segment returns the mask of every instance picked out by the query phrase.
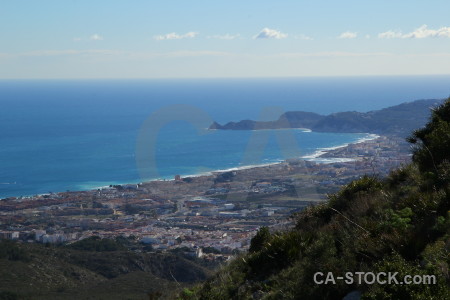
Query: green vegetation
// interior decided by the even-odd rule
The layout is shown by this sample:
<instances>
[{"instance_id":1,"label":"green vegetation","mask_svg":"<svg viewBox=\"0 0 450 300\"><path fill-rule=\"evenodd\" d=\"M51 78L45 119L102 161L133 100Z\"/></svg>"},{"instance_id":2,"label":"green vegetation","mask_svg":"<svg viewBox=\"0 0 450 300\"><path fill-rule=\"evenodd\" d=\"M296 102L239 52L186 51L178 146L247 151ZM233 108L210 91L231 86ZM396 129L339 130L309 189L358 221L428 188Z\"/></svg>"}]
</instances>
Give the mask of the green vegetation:
<instances>
[{"instance_id":1,"label":"green vegetation","mask_svg":"<svg viewBox=\"0 0 450 300\"><path fill-rule=\"evenodd\" d=\"M97 252L112 251L125 250L125 248L122 243L121 244L117 238L116 240L110 239L102 239L97 236L93 236L74 243L67 246L73 249L87 251L99 251Z\"/></svg>"},{"instance_id":2,"label":"green vegetation","mask_svg":"<svg viewBox=\"0 0 450 300\"><path fill-rule=\"evenodd\" d=\"M90 238L68 246L49 245L21 243L10 241L0 241L0 299L139 299L173 299L177 292L207 278L210 271L193 260L189 260L180 255L172 253L139 253L128 250L111 251L110 245L123 244L127 243L128 239L122 238L114 240L95 238Z\"/></svg>"},{"instance_id":3,"label":"green vegetation","mask_svg":"<svg viewBox=\"0 0 450 300\"><path fill-rule=\"evenodd\" d=\"M138 206L136 206L131 204L127 204L122 207L122 210L128 215L138 214L142 209Z\"/></svg>"},{"instance_id":4,"label":"green vegetation","mask_svg":"<svg viewBox=\"0 0 450 300\"><path fill-rule=\"evenodd\" d=\"M3 300L14 300L18 299L18 296L14 293L10 292L6 292L0 291L0 299Z\"/></svg>"},{"instance_id":5,"label":"green vegetation","mask_svg":"<svg viewBox=\"0 0 450 300\"><path fill-rule=\"evenodd\" d=\"M365 176L347 185L335 194L330 195L327 203L309 207L297 215L295 228L287 232L271 232L263 226L252 240L249 253L236 258L203 284L182 292L180 299L340 299L353 292L360 292L363 299L448 299L450 279L449 269L450 261L450 98L445 103L433 110L431 119L423 129L416 130L409 139L413 146L413 163L392 172L387 178ZM436 275L436 284L371 284L354 282L350 284L338 280L335 284L319 285L314 282L315 272L332 273L336 276L344 276L346 272L398 272L397 278L402 280L404 275Z\"/></svg>"},{"instance_id":6,"label":"green vegetation","mask_svg":"<svg viewBox=\"0 0 450 300\"><path fill-rule=\"evenodd\" d=\"M0 259L5 258L12 261L22 261L26 262L30 260L28 253L26 252L22 249L17 246L13 241L5 240L0 240Z\"/></svg>"}]
</instances>

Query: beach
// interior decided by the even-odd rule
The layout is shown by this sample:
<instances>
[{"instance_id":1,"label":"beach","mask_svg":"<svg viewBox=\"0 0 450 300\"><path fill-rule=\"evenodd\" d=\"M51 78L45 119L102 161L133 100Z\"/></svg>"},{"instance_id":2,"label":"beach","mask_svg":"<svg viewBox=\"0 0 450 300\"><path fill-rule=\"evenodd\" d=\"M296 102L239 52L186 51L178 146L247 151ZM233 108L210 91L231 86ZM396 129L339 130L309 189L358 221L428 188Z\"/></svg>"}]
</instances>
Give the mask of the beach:
<instances>
[{"instance_id":1,"label":"beach","mask_svg":"<svg viewBox=\"0 0 450 300\"><path fill-rule=\"evenodd\" d=\"M41 228L47 228L46 234L37 237L36 242L71 242L91 236L111 237L132 235L139 240L151 237L158 241L153 247L161 250L182 247L215 247L219 249L246 249L250 238L260 226L282 228L292 226L288 217L304 208L327 200L327 195L336 191L343 185L365 174L380 176L386 175L390 170L410 161L407 143L398 137L377 136L370 140L325 150L315 158L319 163L295 157L279 163L230 169L194 176L176 176L171 180L158 180L134 184L118 184L92 190L51 193L28 197L11 197L0 201L0 224L13 224L8 227L1 225L4 232L25 238L37 232L42 232ZM170 242L172 236L193 236L189 240L179 244ZM230 239L218 238L225 235Z\"/></svg>"},{"instance_id":2,"label":"beach","mask_svg":"<svg viewBox=\"0 0 450 300\"><path fill-rule=\"evenodd\" d=\"M364 170L364 165L370 157L371 164L376 161L384 162L375 167L379 174L387 174L392 167L408 161L409 153L409 149L405 141L397 137L389 137L372 134L353 143L341 145L335 147L318 149L314 154L299 157L295 157L270 163L237 167L226 169L209 171L190 175L183 175L173 174L172 179L166 178L137 183L114 183L80 191L71 191L70 194L82 193L112 188L110 186L161 186L158 190L158 194L164 194L164 188L166 193L171 194L169 184L180 180L173 179L178 176L186 181L188 178L190 182L209 182L223 174L233 172L234 176L243 177L243 181L247 181L247 179L255 180L272 176L275 178L288 174L282 169L291 169L295 166L303 166L303 169L293 168L298 172L303 172L306 174L312 174L313 170L320 169L324 172L330 167L326 165L337 163L344 163L349 166L358 165L359 170ZM197 189L199 194L204 187L190 187L191 193L196 194L195 190ZM49 194L45 194L18 198L31 199ZM56 195L69 193L67 192L61 192L59 193L51 193ZM14 200L17 197L9 197Z\"/></svg>"}]
</instances>

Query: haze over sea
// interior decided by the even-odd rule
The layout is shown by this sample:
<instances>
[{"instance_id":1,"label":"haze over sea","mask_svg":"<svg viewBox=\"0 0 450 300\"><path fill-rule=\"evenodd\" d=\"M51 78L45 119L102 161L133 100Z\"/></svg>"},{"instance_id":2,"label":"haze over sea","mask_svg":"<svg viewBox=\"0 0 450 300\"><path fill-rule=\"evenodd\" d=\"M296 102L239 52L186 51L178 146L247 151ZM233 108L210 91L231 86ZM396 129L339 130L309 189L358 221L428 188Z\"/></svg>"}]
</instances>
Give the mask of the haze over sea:
<instances>
[{"instance_id":1,"label":"haze over sea","mask_svg":"<svg viewBox=\"0 0 450 300\"><path fill-rule=\"evenodd\" d=\"M157 137L155 158L157 175L151 178L142 178L136 160L137 137L144 121L154 113L175 104L185 104L192 108L181 113L190 114L196 109L200 110L199 115L208 115L210 119L222 123L244 119L265 119L275 119L283 111L301 110L325 114L342 111L370 111L414 100L444 98L450 96L450 76L412 76L408 77L352 77L330 78L243 79L149 80L0 80L0 198L72 190L80 190L121 183L135 183L157 178L172 178L177 174L185 175L202 173L207 171L278 162L285 158L308 156L324 148L335 147L367 138L367 134L344 134L307 132L300 130L287 130L297 141L298 149L279 149L274 132L234 131L198 131L190 122L166 120ZM271 136L263 155L258 155L260 149L264 148L267 136ZM203 129L210 124L203 123Z\"/></svg>"}]
</instances>

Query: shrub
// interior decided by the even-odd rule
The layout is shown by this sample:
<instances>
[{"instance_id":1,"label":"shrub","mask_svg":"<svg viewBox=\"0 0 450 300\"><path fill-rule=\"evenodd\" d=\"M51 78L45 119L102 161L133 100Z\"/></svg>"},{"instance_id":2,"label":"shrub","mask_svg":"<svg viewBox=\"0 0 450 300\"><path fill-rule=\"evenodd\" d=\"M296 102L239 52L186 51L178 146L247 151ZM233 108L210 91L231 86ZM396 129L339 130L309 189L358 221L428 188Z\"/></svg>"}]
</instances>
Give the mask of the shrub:
<instances>
[{"instance_id":1,"label":"shrub","mask_svg":"<svg viewBox=\"0 0 450 300\"><path fill-rule=\"evenodd\" d=\"M306 234L301 234L297 231L291 231L281 234L275 234L271 236L270 240L263 244L260 250L249 255L247 262L251 270L249 275L252 277L263 277L278 271L290 265L299 258L302 251L310 241Z\"/></svg>"},{"instance_id":2,"label":"shrub","mask_svg":"<svg viewBox=\"0 0 450 300\"><path fill-rule=\"evenodd\" d=\"M445 161L450 160L450 97L445 103L433 110L431 119L424 128L414 131L411 137L408 138L409 142L415 145L413 152L413 160L419 167L422 172L428 172L439 173L439 166Z\"/></svg>"},{"instance_id":3,"label":"shrub","mask_svg":"<svg viewBox=\"0 0 450 300\"><path fill-rule=\"evenodd\" d=\"M18 261L24 261L26 262L30 260L30 258L27 252L18 246L15 242L7 240L0 240L0 259L5 258L9 260Z\"/></svg>"},{"instance_id":4,"label":"shrub","mask_svg":"<svg viewBox=\"0 0 450 300\"><path fill-rule=\"evenodd\" d=\"M266 243L270 240L271 236L271 235L268 228L264 226L259 229L257 233L251 240L249 251L251 253L256 252L261 250Z\"/></svg>"},{"instance_id":5,"label":"shrub","mask_svg":"<svg viewBox=\"0 0 450 300\"><path fill-rule=\"evenodd\" d=\"M361 178L357 180L353 181L345 186L337 193L329 196L329 206L339 211L346 209L351 206L353 201L359 196L366 194L374 193L375 191L379 191L383 189L383 184L378 178L372 177L366 175Z\"/></svg>"},{"instance_id":6,"label":"shrub","mask_svg":"<svg viewBox=\"0 0 450 300\"><path fill-rule=\"evenodd\" d=\"M124 246L120 243L114 240L110 239L102 239L98 236L94 236L76 242L67 246L68 247L76 250L89 251L96 251L100 252L107 251L113 251L124 250Z\"/></svg>"},{"instance_id":7,"label":"shrub","mask_svg":"<svg viewBox=\"0 0 450 300\"><path fill-rule=\"evenodd\" d=\"M441 277L437 276L435 284L377 284L366 286L367 291L363 295L362 299L386 300L391 299L416 299L420 300L433 299L447 299L448 293L446 281ZM393 253L375 265L373 272L378 273L382 272L389 273L399 272L396 278L399 282L403 280L404 276L409 275L413 276L418 275L431 275L427 270L420 268L417 262L409 262L404 259L397 253Z\"/></svg>"},{"instance_id":8,"label":"shrub","mask_svg":"<svg viewBox=\"0 0 450 300\"><path fill-rule=\"evenodd\" d=\"M0 300L14 300L19 299L18 295L12 292L6 291L0 291Z\"/></svg>"},{"instance_id":9,"label":"shrub","mask_svg":"<svg viewBox=\"0 0 450 300\"><path fill-rule=\"evenodd\" d=\"M408 207L398 211L394 211L393 209L389 209L385 210L385 216L386 220L379 225L386 231L398 230L402 232L406 231L407 229L411 227L411 218L413 215L412 209Z\"/></svg>"}]
</instances>

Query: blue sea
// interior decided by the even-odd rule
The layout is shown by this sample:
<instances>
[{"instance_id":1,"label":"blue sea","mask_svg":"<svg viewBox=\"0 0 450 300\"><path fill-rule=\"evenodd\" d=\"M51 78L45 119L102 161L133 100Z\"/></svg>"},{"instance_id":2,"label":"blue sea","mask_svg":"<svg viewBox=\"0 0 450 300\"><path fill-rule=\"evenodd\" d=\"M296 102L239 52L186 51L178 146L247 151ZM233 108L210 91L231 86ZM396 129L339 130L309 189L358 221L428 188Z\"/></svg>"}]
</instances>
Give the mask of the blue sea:
<instances>
[{"instance_id":1,"label":"blue sea","mask_svg":"<svg viewBox=\"0 0 450 300\"><path fill-rule=\"evenodd\" d=\"M266 120L275 119L285 111L300 110L326 114L341 111L370 111L414 100L445 98L450 95L450 76L412 76L408 77L368 77L253 79L77 80L0 80L0 198L62 191L91 189L112 184L135 183L158 178L171 179L175 175L193 175L219 170L274 163L287 158L310 156L322 149L335 147L369 138L366 133L352 134L317 133L304 130L226 131L206 130L213 120L222 123L245 119Z\"/></svg>"}]
</instances>

